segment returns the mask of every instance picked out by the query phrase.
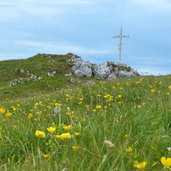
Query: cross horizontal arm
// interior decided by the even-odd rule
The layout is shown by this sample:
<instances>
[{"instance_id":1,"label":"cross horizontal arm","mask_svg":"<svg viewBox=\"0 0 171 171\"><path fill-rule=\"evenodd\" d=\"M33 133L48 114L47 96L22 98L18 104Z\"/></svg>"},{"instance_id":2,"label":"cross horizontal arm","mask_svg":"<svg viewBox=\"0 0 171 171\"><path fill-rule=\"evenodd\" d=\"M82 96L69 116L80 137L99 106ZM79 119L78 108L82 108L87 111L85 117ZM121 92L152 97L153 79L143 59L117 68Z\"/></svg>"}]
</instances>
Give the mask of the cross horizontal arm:
<instances>
[{"instance_id":1,"label":"cross horizontal arm","mask_svg":"<svg viewBox=\"0 0 171 171\"><path fill-rule=\"evenodd\" d=\"M129 36L122 36L122 38L129 38L131 36L127 35Z\"/></svg>"},{"instance_id":2,"label":"cross horizontal arm","mask_svg":"<svg viewBox=\"0 0 171 171\"><path fill-rule=\"evenodd\" d=\"M121 36L114 36L111 38L119 38Z\"/></svg>"},{"instance_id":3,"label":"cross horizontal arm","mask_svg":"<svg viewBox=\"0 0 171 171\"><path fill-rule=\"evenodd\" d=\"M114 36L111 38L129 38L131 36Z\"/></svg>"}]
</instances>

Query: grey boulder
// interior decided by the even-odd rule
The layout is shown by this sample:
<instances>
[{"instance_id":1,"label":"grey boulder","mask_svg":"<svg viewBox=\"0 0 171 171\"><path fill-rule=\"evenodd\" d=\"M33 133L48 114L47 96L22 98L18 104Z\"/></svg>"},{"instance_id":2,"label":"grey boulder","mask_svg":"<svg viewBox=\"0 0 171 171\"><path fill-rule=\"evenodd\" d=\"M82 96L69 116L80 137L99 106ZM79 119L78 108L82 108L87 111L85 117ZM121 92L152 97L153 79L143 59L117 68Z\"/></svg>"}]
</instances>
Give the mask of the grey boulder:
<instances>
[{"instance_id":1,"label":"grey boulder","mask_svg":"<svg viewBox=\"0 0 171 171\"><path fill-rule=\"evenodd\" d=\"M94 70L94 74L95 78L100 79L106 79L111 72L111 70L107 63L102 64L97 66L95 66Z\"/></svg>"},{"instance_id":2,"label":"grey boulder","mask_svg":"<svg viewBox=\"0 0 171 171\"><path fill-rule=\"evenodd\" d=\"M81 77L91 77L92 75L92 64L90 62L86 61L78 61L77 64L74 69L75 69L75 72L74 72L76 76Z\"/></svg>"},{"instance_id":3,"label":"grey boulder","mask_svg":"<svg viewBox=\"0 0 171 171\"><path fill-rule=\"evenodd\" d=\"M106 79L107 80L115 80L116 78L116 77L115 73L112 73L108 75Z\"/></svg>"},{"instance_id":4,"label":"grey boulder","mask_svg":"<svg viewBox=\"0 0 171 171\"><path fill-rule=\"evenodd\" d=\"M136 76L136 72L132 71L126 71L120 70L118 73L118 77L125 78Z\"/></svg>"}]
</instances>

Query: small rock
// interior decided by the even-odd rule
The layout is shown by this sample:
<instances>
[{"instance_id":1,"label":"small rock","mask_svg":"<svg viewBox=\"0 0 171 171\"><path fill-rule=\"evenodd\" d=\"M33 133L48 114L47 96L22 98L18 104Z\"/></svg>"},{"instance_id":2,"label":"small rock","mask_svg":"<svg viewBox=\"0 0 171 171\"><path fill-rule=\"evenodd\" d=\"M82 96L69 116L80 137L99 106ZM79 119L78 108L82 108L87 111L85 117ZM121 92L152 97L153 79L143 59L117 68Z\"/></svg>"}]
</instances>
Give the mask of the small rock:
<instances>
[{"instance_id":1,"label":"small rock","mask_svg":"<svg viewBox=\"0 0 171 171\"><path fill-rule=\"evenodd\" d=\"M69 74L63 74L66 76L72 76L72 73L67 73Z\"/></svg>"},{"instance_id":2,"label":"small rock","mask_svg":"<svg viewBox=\"0 0 171 171\"><path fill-rule=\"evenodd\" d=\"M86 85L94 85L97 84L93 81L88 81L87 80Z\"/></svg>"},{"instance_id":3,"label":"small rock","mask_svg":"<svg viewBox=\"0 0 171 171\"><path fill-rule=\"evenodd\" d=\"M126 71L120 70L118 74L118 77L125 78L136 76L135 72L133 71Z\"/></svg>"},{"instance_id":4,"label":"small rock","mask_svg":"<svg viewBox=\"0 0 171 171\"><path fill-rule=\"evenodd\" d=\"M73 67L76 76L81 77L85 77L83 76L87 77L91 77L92 75L92 64L90 62L86 61L78 61L80 62L76 62L76 64L74 68Z\"/></svg>"},{"instance_id":5,"label":"small rock","mask_svg":"<svg viewBox=\"0 0 171 171\"><path fill-rule=\"evenodd\" d=\"M116 79L116 77L115 73L111 73L111 75L110 73L106 79L107 80L112 80Z\"/></svg>"},{"instance_id":6,"label":"small rock","mask_svg":"<svg viewBox=\"0 0 171 171\"><path fill-rule=\"evenodd\" d=\"M49 77L52 77L58 74L57 73L56 71L49 71L48 74Z\"/></svg>"}]
</instances>

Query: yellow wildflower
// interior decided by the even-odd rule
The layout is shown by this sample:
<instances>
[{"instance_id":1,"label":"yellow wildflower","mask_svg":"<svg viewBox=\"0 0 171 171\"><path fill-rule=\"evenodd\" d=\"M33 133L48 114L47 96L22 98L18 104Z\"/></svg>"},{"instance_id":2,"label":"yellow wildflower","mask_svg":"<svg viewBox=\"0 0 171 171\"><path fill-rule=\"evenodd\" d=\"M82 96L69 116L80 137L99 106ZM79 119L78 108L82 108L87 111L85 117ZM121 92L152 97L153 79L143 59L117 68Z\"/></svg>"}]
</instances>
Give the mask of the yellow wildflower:
<instances>
[{"instance_id":1,"label":"yellow wildflower","mask_svg":"<svg viewBox=\"0 0 171 171\"><path fill-rule=\"evenodd\" d=\"M129 136L130 135L126 134L125 133L124 138L128 138Z\"/></svg>"},{"instance_id":2,"label":"yellow wildflower","mask_svg":"<svg viewBox=\"0 0 171 171\"><path fill-rule=\"evenodd\" d=\"M50 155L45 153L46 154L43 154L44 159L45 158L49 158Z\"/></svg>"},{"instance_id":3,"label":"yellow wildflower","mask_svg":"<svg viewBox=\"0 0 171 171\"><path fill-rule=\"evenodd\" d=\"M66 125L68 126L63 126L63 129L65 130L69 130L73 127L70 125Z\"/></svg>"},{"instance_id":4,"label":"yellow wildflower","mask_svg":"<svg viewBox=\"0 0 171 171\"><path fill-rule=\"evenodd\" d=\"M131 153L133 151L132 147L129 147L125 150L129 153Z\"/></svg>"},{"instance_id":5,"label":"yellow wildflower","mask_svg":"<svg viewBox=\"0 0 171 171\"><path fill-rule=\"evenodd\" d=\"M151 89L150 92L153 93L155 92L155 89Z\"/></svg>"},{"instance_id":6,"label":"yellow wildflower","mask_svg":"<svg viewBox=\"0 0 171 171\"><path fill-rule=\"evenodd\" d=\"M69 133L62 133L61 135L61 139L70 139L71 138L71 134Z\"/></svg>"},{"instance_id":7,"label":"yellow wildflower","mask_svg":"<svg viewBox=\"0 0 171 171\"><path fill-rule=\"evenodd\" d=\"M12 106L12 110L15 111L17 110L15 106Z\"/></svg>"},{"instance_id":8,"label":"yellow wildflower","mask_svg":"<svg viewBox=\"0 0 171 171\"><path fill-rule=\"evenodd\" d=\"M79 132L75 132L74 134L75 136L79 136L81 134Z\"/></svg>"},{"instance_id":9,"label":"yellow wildflower","mask_svg":"<svg viewBox=\"0 0 171 171\"><path fill-rule=\"evenodd\" d=\"M116 97L121 98L122 98L122 95L119 95Z\"/></svg>"},{"instance_id":10,"label":"yellow wildflower","mask_svg":"<svg viewBox=\"0 0 171 171\"><path fill-rule=\"evenodd\" d=\"M27 117L29 118L29 119L33 117L33 114L31 113L29 113Z\"/></svg>"},{"instance_id":11,"label":"yellow wildflower","mask_svg":"<svg viewBox=\"0 0 171 171\"><path fill-rule=\"evenodd\" d=\"M164 166L169 168L170 166L171 168L171 158L161 157L161 159L160 160L163 165Z\"/></svg>"},{"instance_id":12,"label":"yellow wildflower","mask_svg":"<svg viewBox=\"0 0 171 171\"><path fill-rule=\"evenodd\" d=\"M96 105L96 109L102 109L102 106L100 105Z\"/></svg>"},{"instance_id":13,"label":"yellow wildflower","mask_svg":"<svg viewBox=\"0 0 171 171\"><path fill-rule=\"evenodd\" d=\"M121 105L122 103L123 102L119 101L118 104Z\"/></svg>"},{"instance_id":14,"label":"yellow wildflower","mask_svg":"<svg viewBox=\"0 0 171 171\"><path fill-rule=\"evenodd\" d=\"M0 108L0 113L5 113L5 109L4 108Z\"/></svg>"},{"instance_id":15,"label":"yellow wildflower","mask_svg":"<svg viewBox=\"0 0 171 171\"><path fill-rule=\"evenodd\" d=\"M72 149L75 151L79 150L80 147L76 145L75 145L71 147L73 148Z\"/></svg>"},{"instance_id":16,"label":"yellow wildflower","mask_svg":"<svg viewBox=\"0 0 171 171\"><path fill-rule=\"evenodd\" d=\"M61 135L58 135L58 134L54 136L56 139L60 139L61 137Z\"/></svg>"},{"instance_id":17,"label":"yellow wildflower","mask_svg":"<svg viewBox=\"0 0 171 171\"><path fill-rule=\"evenodd\" d=\"M55 135L54 137L58 139L63 139L61 140L66 139L70 139L71 138L71 134L69 133L63 133L60 135Z\"/></svg>"},{"instance_id":18,"label":"yellow wildflower","mask_svg":"<svg viewBox=\"0 0 171 171\"><path fill-rule=\"evenodd\" d=\"M66 112L67 115L70 116L74 115L74 111L73 111Z\"/></svg>"},{"instance_id":19,"label":"yellow wildflower","mask_svg":"<svg viewBox=\"0 0 171 171\"><path fill-rule=\"evenodd\" d=\"M170 85L168 87L171 91L171 85Z\"/></svg>"},{"instance_id":20,"label":"yellow wildflower","mask_svg":"<svg viewBox=\"0 0 171 171\"><path fill-rule=\"evenodd\" d=\"M147 166L147 162L146 161L140 162L135 161L133 166L138 169L143 169Z\"/></svg>"},{"instance_id":21,"label":"yellow wildflower","mask_svg":"<svg viewBox=\"0 0 171 171\"><path fill-rule=\"evenodd\" d=\"M46 136L44 132L42 131L36 130L35 135L36 137L41 138L45 138Z\"/></svg>"},{"instance_id":22,"label":"yellow wildflower","mask_svg":"<svg viewBox=\"0 0 171 171\"><path fill-rule=\"evenodd\" d=\"M139 105L136 107L140 108L143 106Z\"/></svg>"},{"instance_id":23,"label":"yellow wildflower","mask_svg":"<svg viewBox=\"0 0 171 171\"><path fill-rule=\"evenodd\" d=\"M8 112L4 115L7 117L11 117L12 115L12 113Z\"/></svg>"},{"instance_id":24,"label":"yellow wildflower","mask_svg":"<svg viewBox=\"0 0 171 171\"><path fill-rule=\"evenodd\" d=\"M56 131L56 127L49 127L47 128L48 132L52 133Z\"/></svg>"},{"instance_id":25,"label":"yellow wildflower","mask_svg":"<svg viewBox=\"0 0 171 171\"><path fill-rule=\"evenodd\" d=\"M60 107L63 105L60 103L55 103L55 106Z\"/></svg>"},{"instance_id":26,"label":"yellow wildflower","mask_svg":"<svg viewBox=\"0 0 171 171\"><path fill-rule=\"evenodd\" d=\"M42 111L38 111L37 110L36 115L42 115Z\"/></svg>"}]
</instances>

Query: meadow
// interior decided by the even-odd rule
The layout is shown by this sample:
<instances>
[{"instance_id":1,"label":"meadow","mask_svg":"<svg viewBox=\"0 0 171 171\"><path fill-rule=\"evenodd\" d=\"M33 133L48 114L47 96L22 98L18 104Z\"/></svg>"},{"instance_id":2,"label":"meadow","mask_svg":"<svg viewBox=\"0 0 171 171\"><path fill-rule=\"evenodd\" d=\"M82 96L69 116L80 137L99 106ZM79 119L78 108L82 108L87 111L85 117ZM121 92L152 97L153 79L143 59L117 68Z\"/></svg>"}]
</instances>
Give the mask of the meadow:
<instances>
[{"instance_id":1,"label":"meadow","mask_svg":"<svg viewBox=\"0 0 171 171\"><path fill-rule=\"evenodd\" d=\"M75 86L69 85L53 90L46 89L42 87L42 92L38 93L35 85L41 83L31 83L27 85L23 84L16 87L1 88L1 93L8 91L13 93L1 96L0 107L0 170L11 171L94 171L134 171L138 170L159 171L168 170L171 166L171 76L141 76L133 78L119 79L112 81L104 81L94 80L96 85L88 85L84 84ZM33 93L37 92L37 94L31 95L31 89ZM22 93L15 93L22 89ZM82 82L86 82L85 78ZM62 80L62 77L57 78ZM30 91L26 92L27 88Z\"/></svg>"}]
</instances>

